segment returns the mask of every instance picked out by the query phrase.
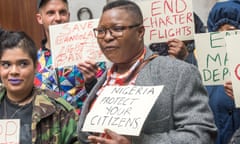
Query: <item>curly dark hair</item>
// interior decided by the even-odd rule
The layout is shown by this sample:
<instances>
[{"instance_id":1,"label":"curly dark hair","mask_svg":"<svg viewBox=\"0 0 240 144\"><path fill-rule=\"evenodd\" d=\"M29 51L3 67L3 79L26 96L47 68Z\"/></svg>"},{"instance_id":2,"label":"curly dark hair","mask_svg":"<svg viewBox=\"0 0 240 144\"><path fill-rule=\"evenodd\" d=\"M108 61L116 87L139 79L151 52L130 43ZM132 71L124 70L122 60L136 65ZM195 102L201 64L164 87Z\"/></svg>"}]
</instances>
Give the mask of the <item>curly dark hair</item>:
<instances>
[{"instance_id":1,"label":"curly dark hair","mask_svg":"<svg viewBox=\"0 0 240 144\"><path fill-rule=\"evenodd\" d=\"M25 33L20 31L21 32L7 31L0 28L0 58L1 58L4 52L8 49L20 48L21 49L29 55L33 61L34 64L38 63L37 62L37 48L33 40Z\"/></svg>"}]
</instances>

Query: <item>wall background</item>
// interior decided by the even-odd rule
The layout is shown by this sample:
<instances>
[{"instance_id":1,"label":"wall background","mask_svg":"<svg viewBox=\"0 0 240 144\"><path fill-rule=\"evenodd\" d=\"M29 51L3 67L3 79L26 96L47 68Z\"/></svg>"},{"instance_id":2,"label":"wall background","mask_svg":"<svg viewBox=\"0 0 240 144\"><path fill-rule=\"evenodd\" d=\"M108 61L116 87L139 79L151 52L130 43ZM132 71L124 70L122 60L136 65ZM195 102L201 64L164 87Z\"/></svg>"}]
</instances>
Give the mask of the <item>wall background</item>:
<instances>
[{"instance_id":1,"label":"wall background","mask_svg":"<svg viewBox=\"0 0 240 144\"><path fill-rule=\"evenodd\" d=\"M101 12L103 7L106 3L106 0L69 0L69 7L71 15L70 19L72 20L70 21L76 21L78 20L77 15L78 10L83 7L88 7L91 11L93 15L93 18L97 18L100 17Z\"/></svg>"},{"instance_id":2,"label":"wall background","mask_svg":"<svg viewBox=\"0 0 240 144\"><path fill-rule=\"evenodd\" d=\"M41 46L41 39L42 39L44 35L42 29L42 27L37 23L35 15L37 6L36 5L37 0L24 0L24 2L21 0L0 0L0 27L1 27L7 30L22 31L23 31L29 35L35 42L38 48Z\"/></svg>"}]
</instances>

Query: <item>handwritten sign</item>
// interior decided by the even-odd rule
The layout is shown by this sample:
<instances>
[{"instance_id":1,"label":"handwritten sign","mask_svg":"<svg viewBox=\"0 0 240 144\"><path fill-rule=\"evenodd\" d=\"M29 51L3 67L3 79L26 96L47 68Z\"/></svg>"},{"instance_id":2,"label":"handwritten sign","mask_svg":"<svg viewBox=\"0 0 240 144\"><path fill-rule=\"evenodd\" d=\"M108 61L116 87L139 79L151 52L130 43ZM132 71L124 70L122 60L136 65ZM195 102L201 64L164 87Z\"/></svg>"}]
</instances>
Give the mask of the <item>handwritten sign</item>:
<instances>
[{"instance_id":1,"label":"handwritten sign","mask_svg":"<svg viewBox=\"0 0 240 144\"><path fill-rule=\"evenodd\" d=\"M83 131L96 132L103 132L104 128L108 128L115 131L119 134L129 135L133 135L137 136L139 135L144 122L146 118L157 98L160 94L164 86L107 86L102 92L94 104L91 110L88 114L83 127Z\"/></svg>"},{"instance_id":2,"label":"handwritten sign","mask_svg":"<svg viewBox=\"0 0 240 144\"><path fill-rule=\"evenodd\" d=\"M166 42L168 40L172 38L177 38L181 40L191 40L193 39L194 31L194 22L192 6L192 0L148 0L150 1L145 1L137 2L141 9L143 14L144 20L145 31L145 35L144 39L146 44L148 45L152 43Z\"/></svg>"},{"instance_id":3,"label":"handwritten sign","mask_svg":"<svg viewBox=\"0 0 240 144\"><path fill-rule=\"evenodd\" d=\"M1 120L0 121L0 144L20 144L20 119L3 119Z\"/></svg>"},{"instance_id":4,"label":"handwritten sign","mask_svg":"<svg viewBox=\"0 0 240 144\"><path fill-rule=\"evenodd\" d=\"M229 63L229 59L228 54L226 48L226 43L224 38L232 35L236 35L240 33L240 31L226 31L224 32L216 32L200 34L195 34L196 58L197 56L198 65L203 81L204 85L222 85L226 82L225 81L230 79Z\"/></svg>"},{"instance_id":5,"label":"handwritten sign","mask_svg":"<svg viewBox=\"0 0 240 144\"><path fill-rule=\"evenodd\" d=\"M229 60L230 64L229 63L230 69L231 77L233 89L235 103L236 107L240 108L240 88L239 90L240 82L240 58L239 60L240 48L239 43L240 39L240 35L239 34L237 35L233 35L225 37L226 42L226 46L227 52L229 56Z\"/></svg>"},{"instance_id":6,"label":"handwritten sign","mask_svg":"<svg viewBox=\"0 0 240 144\"><path fill-rule=\"evenodd\" d=\"M99 19L92 19L94 20L89 20L73 22L62 24L61 24L50 26L50 43L52 54L53 67L59 67L75 65L84 60L89 59L97 61L106 61L106 59L102 53L97 42L97 40L94 35L93 28L97 27Z\"/></svg>"}]
</instances>

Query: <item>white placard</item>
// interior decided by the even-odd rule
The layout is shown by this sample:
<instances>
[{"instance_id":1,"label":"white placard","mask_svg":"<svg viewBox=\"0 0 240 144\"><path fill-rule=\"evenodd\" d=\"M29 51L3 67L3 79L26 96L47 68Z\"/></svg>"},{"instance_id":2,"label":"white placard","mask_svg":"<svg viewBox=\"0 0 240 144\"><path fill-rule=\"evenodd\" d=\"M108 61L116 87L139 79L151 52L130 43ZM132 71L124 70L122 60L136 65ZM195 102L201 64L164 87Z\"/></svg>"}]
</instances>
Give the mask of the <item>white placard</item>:
<instances>
[{"instance_id":1,"label":"white placard","mask_svg":"<svg viewBox=\"0 0 240 144\"><path fill-rule=\"evenodd\" d=\"M0 122L0 144L20 144L20 119L1 119Z\"/></svg>"},{"instance_id":2,"label":"white placard","mask_svg":"<svg viewBox=\"0 0 240 144\"><path fill-rule=\"evenodd\" d=\"M130 85L128 86L107 86L98 97L90 111L87 116L83 127L83 131L98 132L102 133L106 127L108 128L118 133L118 134L139 136L139 135L145 120L156 100L160 94L164 86L136 86Z\"/></svg>"},{"instance_id":3,"label":"white placard","mask_svg":"<svg viewBox=\"0 0 240 144\"><path fill-rule=\"evenodd\" d=\"M240 33L240 31L226 31L222 32L215 32L209 33L195 34L194 39L195 37L196 55L198 63L198 67L202 77L204 85L222 85L226 82L224 81L230 80L229 59L226 48L226 43L224 38L232 35L236 35Z\"/></svg>"},{"instance_id":4,"label":"white placard","mask_svg":"<svg viewBox=\"0 0 240 144\"><path fill-rule=\"evenodd\" d=\"M52 55L53 66L55 67L59 67L75 65L77 64L81 61L88 60L86 59L94 60L97 62L103 61L107 61L107 60L101 51L97 42L97 40L94 35L93 28L96 28L98 25L99 19L91 19L93 20L89 20L79 21L67 23L55 25L51 25L50 28L50 44Z\"/></svg>"},{"instance_id":5,"label":"white placard","mask_svg":"<svg viewBox=\"0 0 240 144\"><path fill-rule=\"evenodd\" d=\"M153 43L166 42L170 39L173 38L177 38L181 40L192 40L195 32L194 29L194 21L192 4L192 0L150 0L146 1L141 1L137 2L142 11L144 19L145 33L144 38L145 44L149 45L149 44Z\"/></svg>"},{"instance_id":6,"label":"white placard","mask_svg":"<svg viewBox=\"0 0 240 144\"><path fill-rule=\"evenodd\" d=\"M225 37L226 42L226 46L229 59L230 65L229 63L230 69L231 77L233 89L235 103L236 107L240 108L240 87L239 89L240 83L240 61L239 57L240 51L240 46L239 44L240 40L240 36L239 34L237 35L233 35Z\"/></svg>"}]
</instances>

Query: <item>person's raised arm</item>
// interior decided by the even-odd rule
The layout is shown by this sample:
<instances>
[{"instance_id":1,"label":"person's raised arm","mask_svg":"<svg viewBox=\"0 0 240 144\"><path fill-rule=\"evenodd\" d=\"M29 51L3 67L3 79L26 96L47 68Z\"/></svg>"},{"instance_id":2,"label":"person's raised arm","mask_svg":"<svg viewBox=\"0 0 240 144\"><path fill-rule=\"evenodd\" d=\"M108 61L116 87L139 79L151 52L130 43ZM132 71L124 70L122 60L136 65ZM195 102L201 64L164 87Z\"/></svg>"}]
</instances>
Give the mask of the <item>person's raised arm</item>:
<instances>
[{"instance_id":1,"label":"person's raised arm","mask_svg":"<svg viewBox=\"0 0 240 144\"><path fill-rule=\"evenodd\" d=\"M85 87L87 92L89 93L93 87L97 82L96 74L98 70L98 66L97 66L96 62L89 60L85 60L87 61L81 62L77 65L78 69L82 72L84 80L85 80Z\"/></svg>"}]
</instances>

